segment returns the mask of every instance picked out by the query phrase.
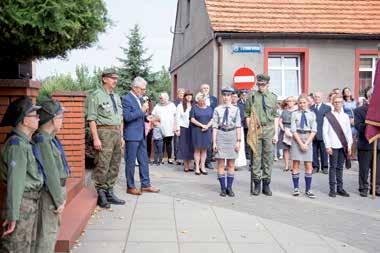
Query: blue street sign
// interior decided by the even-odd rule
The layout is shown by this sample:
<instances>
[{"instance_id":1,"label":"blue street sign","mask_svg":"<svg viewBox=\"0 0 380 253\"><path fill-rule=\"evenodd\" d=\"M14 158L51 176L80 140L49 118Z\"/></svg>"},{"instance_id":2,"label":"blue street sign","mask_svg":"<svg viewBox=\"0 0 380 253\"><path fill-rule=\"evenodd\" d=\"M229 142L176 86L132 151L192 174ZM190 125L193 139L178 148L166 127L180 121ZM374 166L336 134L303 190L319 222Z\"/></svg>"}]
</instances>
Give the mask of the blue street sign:
<instances>
[{"instance_id":1,"label":"blue street sign","mask_svg":"<svg viewBox=\"0 0 380 253\"><path fill-rule=\"evenodd\" d=\"M262 46L261 44L253 43L246 43L242 44L234 44L232 45L232 49L233 53L261 53L262 51Z\"/></svg>"}]
</instances>

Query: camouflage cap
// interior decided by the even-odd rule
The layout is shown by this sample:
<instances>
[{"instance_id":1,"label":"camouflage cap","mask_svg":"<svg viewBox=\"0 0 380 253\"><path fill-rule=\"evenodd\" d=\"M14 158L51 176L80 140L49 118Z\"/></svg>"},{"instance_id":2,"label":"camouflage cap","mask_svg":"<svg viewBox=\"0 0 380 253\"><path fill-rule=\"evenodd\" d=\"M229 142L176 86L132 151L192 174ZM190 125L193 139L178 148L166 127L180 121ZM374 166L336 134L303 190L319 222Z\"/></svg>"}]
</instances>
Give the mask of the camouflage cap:
<instances>
[{"instance_id":1,"label":"camouflage cap","mask_svg":"<svg viewBox=\"0 0 380 253\"><path fill-rule=\"evenodd\" d=\"M111 68L107 69L106 69L102 71L102 75L101 76L102 78L105 77L117 76L117 71L115 69Z\"/></svg>"},{"instance_id":2,"label":"camouflage cap","mask_svg":"<svg viewBox=\"0 0 380 253\"><path fill-rule=\"evenodd\" d=\"M264 85L269 83L270 79L271 78L267 75L263 74L260 74L256 76L257 84L260 85Z\"/></svg>"},{"instance_id":3,"label":"camouflage cap","mask_svg":"<svg viewBox=\"0 0 380 253\"><path fill-rule=\"evenodd\" d=\"M37 104L42 107L38 110L39 117L40 115L40 120L39 124L42 125L48 122L56 116L64 111L64 110L61 105L57 100L51 99L47 99L42 101L41 101Z\"/></svg>"},{"instance_id":4,"label":"camouflage cap","mask_svg":"<svg viewBox=\"0 0 380 253\"><path fill-rule=\"evenodd\" d=\"M26 96L17 99L10 103L8 107L0 124L0 126L11 126L15 127L16 126L23 120L26 115L41 108L42 107L34 105L31 98Z\"/></svg>"}]
</instances>

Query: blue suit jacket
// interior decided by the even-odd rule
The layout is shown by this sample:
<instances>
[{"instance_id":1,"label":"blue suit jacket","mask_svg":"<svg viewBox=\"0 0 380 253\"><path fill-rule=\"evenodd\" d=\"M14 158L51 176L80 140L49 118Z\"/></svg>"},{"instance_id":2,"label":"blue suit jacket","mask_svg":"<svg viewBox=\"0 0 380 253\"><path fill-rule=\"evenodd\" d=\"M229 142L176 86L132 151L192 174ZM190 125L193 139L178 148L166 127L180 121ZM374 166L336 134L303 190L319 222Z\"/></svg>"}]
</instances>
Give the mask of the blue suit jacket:
<instances>
[{"instance_id":1,"label":"blue suit jacket","mask_svg":"<svg viewBox=\"0 0 380 253\"><path fill-rule=\"evenodd\" d=\"M123 134L126 141L140 141L144 139L145 123L144 125L145 119L145 113L141 109L134 95L130 91L127 95L123 96L122 101L123 110L124 128Z\"/></svg>"},{"instance_id":2,"label":"blue suit jacket","mask_svg":"<svg viewBox=\"0 0 380 253\"><path fill-rule=\"evenodd\" d=\"M315 139L321 141L323 140L323 124L324 118L326 113L331 111L331 107L323 103L322 103L318 111L315 104L311 107L311 111L312 111L316 114L317 128L317 133Z\"/></svg>"},{"instance_id":3,"label":"blue suit jacket","mask_svg":"<svg viewBox=\"0 0 380 253\"><path fill-rule=\"evenodd\" d=\"M216 97L212 95L209 95L210 101L210 106L212 109L213 110L218 106L218 102Z\"/></svg>"}]
</instances>

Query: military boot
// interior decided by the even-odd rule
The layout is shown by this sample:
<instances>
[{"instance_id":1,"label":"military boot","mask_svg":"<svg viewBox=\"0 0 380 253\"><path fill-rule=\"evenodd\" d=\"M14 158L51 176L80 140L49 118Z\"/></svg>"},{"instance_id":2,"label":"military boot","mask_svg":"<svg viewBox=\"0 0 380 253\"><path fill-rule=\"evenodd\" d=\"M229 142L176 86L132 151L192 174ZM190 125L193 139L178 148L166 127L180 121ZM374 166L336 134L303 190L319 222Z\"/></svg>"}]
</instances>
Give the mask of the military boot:
<instances>
[{"instance_id":1,"label":"military boot","mask_svg":"<svg viewBox=\"0 0 380 253\"><path fill-rule=\"evenodd\" d=\"M113 189L109 189L105 192L106 194L107 200L110 204L123 205L125 204L125 201L121 199L120 199L114 194Z\"/></svg>"},{"instance_id":2,"label":"military boot","mask_svg":"<svg viewBox=\"0 0 380 253\"><path fill-rule=\"evenodd\" d=\"M102 208L110 208L110 204L107 199L106 195L106 191L102 189L100 189L96 192L98 193L98 198L97 202L98 206L100 206Z\"/></svg>"},{"instance_id":3,"label":"military boot","mask_svg":"<svg viewBox=\"0 0 380 253\"><path fill-rule=\"evenodd\" d=\"M252 181L254 181L254 189L252 193L252 195L258 196L260 194L261 190L261 181L256 179Z\"/></svg>"},{"instance_id":4,"label":"military boot","mask_svg":"<svg viewBox=\"0 0 380 253\"><path fill-rule=\"evenodd\" d=\"M264 179L262 180L263 184L262 193L265 194L263 195L272 196L272 192L269 185L270 185L270 180L268 179Z\"/></svg>"}]
</instances>

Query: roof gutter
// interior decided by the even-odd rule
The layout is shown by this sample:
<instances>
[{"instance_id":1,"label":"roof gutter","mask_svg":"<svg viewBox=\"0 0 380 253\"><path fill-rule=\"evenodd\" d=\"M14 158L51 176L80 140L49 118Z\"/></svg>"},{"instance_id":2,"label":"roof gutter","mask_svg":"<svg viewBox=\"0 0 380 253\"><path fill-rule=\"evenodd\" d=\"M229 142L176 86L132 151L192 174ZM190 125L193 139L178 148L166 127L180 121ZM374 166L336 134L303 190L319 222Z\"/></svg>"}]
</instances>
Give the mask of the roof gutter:
<instances>
[{"instance_id":1,"label":"roof gutter","mask_svg":"<svg viewBox=\"0 0 380 253\"><path fill-rule=\"evenodd\" d=\"M380 40L380 34L347 34L335 33L337 34L329 33L283 33L279 32L274 33L252 32L215 32L215 38L220 37L224 39L242 39L259 38L263 39L267 38L290 39L288 38L301 39L342 39L363 40Z\"/></svg>"}]
</instances>

